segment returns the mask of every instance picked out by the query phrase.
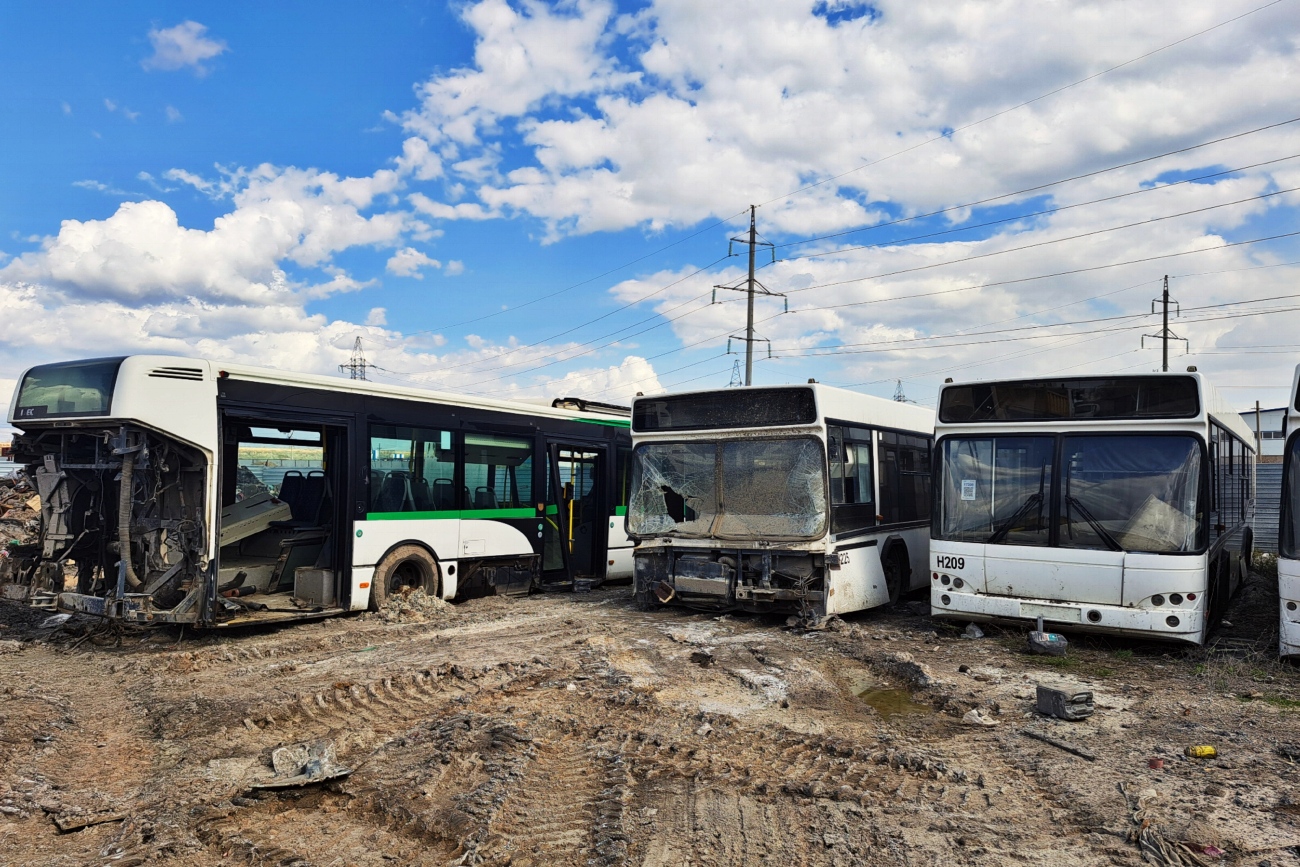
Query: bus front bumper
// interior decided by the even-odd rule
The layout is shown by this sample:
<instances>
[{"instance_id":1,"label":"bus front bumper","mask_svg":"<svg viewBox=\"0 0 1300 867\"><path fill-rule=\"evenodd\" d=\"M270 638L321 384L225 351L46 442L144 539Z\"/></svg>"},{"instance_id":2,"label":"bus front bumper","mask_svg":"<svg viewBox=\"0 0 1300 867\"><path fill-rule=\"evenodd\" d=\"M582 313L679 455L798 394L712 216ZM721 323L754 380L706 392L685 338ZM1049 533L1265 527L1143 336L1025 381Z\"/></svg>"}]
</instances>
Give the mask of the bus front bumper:
<instances>
[{"instance_id":1,"label":"bus front bumper","mask_svg":"<svg viewBox=\"0 0 1300 867\"><path fill-rule=\"evenodd\" d=\"M1045 625L1057 630L1128 636L1137 638L1174 640L1200 644L1205 613L1202 609L1186 605L1153 609L1084 603L1003 597L963 591L932 584L931 603L932 616L949 620L990 622L995 621L1034 624L1041 615Z\"/></svg>"}]
</instances>

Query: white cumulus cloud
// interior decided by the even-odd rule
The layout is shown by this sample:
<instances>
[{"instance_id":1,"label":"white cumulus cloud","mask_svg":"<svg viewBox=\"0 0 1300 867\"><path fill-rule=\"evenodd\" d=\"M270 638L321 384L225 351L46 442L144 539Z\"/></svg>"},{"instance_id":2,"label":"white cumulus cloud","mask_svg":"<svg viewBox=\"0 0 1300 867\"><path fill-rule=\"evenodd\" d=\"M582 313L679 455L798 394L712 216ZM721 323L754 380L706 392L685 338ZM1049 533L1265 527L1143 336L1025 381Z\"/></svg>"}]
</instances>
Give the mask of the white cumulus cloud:
<instances>
[{"instance_id":1,"label":"white cumulus cloud","mask_svg":"<svg viewBox=\"0 0 1300 867\"><path fill-rule=\"evenodd\" d=\"M208 70L203 63L229 50L225 41L206 37L207 27L195 21L188 20L169 28L149 30L148 37L153 48L153 54L143 60L141 64L146 70L158 70L171 71L190 67L198 76L206 75Z\"/></svg>"}]
</instances>

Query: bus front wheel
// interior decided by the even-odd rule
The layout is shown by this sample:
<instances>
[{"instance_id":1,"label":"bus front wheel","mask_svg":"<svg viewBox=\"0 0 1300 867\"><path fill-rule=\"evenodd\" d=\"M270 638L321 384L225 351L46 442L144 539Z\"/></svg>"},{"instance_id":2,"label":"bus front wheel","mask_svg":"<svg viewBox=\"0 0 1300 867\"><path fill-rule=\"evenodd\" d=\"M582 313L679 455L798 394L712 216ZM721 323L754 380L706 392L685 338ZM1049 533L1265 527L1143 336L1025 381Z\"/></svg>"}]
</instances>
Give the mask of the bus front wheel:
<instances>
[{"instance_id":1,"label":"bus front wheel","mask_svg":"<svg viewBox=\"0 0 1300 867\"><path fill-rule=\"evenodd\" d=\"M370 611L377 611L384 606L390 596L408 590L422 589L428 596L439 596L440 573L437 562L428 551L417 545L402 545L389 552L377 565L372 582L369 606Z\"/></svg>"}]
</instances>

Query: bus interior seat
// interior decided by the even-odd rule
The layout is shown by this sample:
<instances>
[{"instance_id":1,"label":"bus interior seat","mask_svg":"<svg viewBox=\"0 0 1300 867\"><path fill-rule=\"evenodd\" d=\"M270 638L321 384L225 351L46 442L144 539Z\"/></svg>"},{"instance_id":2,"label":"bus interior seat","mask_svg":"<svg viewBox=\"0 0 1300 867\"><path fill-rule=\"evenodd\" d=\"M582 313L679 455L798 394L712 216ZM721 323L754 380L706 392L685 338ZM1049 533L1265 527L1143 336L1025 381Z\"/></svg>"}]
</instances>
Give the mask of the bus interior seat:
<instances>
[{"instance_id":1,"label":"bus interior seat","mask_svg":"<svg viewBox=\"0 0 1300 867\"><path fill-rule=\"evenodd\" d=\"M376 507L377 511L386 512L414 511L414 500L412 494L410 480L410 474L404 471L390 471L386 475L380 488Z\"/></svg>"},{"instance_id":2,"label":"bus interior seat","mask_svg":"<svg viewBox=\"0 0 1300 867\"><path fill-rule=\"evenodd\" d=\"M413 505L415 511L427 511L431 510L432 506L431 496L427 480L422 477L414 476L409 479L410 483Z\"/></svg>"},{"instance_id":3,"label":"bus interior seat","mask_svg":"<svg viewBox=\"0 0 1300 867\"><path fill-rule=\"evenodd\" d=\"M495 493L492 489L484 486L480 486L475 489L474 496L474 508L479 509L496 509L498 505Z\"/></svg>"},{"instance_id":4,"label":"bus interior seat","mask_svg":"<svg viewBox=\"0 0 1300 867\"><path fill-rule=\"evenodd\" d=\"M432 501L434 509L440 511L454 510L456 506L453 480L444 478L435 478L433 482L433 489Z\"/></svg>"},{"instance_id":5,"label":"bus interior seat","mask_svg":"<svg viewBox=\"0 0 1300 867\"><path fill-rule=\"evenodd\" d=\"M380 470L371 470L369 474L369 482L372 500L377 499L384 479L384 473Z\"/></svg>"},{"instance_id":6,"label":"bus interior seat","mask_svg":"<svg viewBox=\"0 0 1300 867\"><path fill-rule=\"evenodd\" d=\"M290 505L292 520L272 522L270 526L279 529L300 529L320 526L330 522L332 499L327 478L323 471L312 471L305 476L298 474L294 475L295 482L292 487L291 498L281 497ZM290 478L286 473L286 484Z\"/></svg>"}]
</instances>

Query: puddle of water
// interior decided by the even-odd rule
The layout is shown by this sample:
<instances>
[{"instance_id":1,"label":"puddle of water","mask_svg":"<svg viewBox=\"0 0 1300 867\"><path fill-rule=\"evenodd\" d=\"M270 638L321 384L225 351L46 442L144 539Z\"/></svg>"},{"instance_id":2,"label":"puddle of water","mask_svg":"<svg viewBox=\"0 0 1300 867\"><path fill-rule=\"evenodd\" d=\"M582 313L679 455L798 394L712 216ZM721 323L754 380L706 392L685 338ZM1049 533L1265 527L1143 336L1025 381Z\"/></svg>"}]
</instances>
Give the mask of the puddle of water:
<instances>
[{"instance_id":1,"label":"puddle of water","mask_svg":"<svg viewBox=\"0 0 1300 867\"><path fill-rule=\"evenodd\" d=\"M896 715L931 714L935 711L931 706L914 702L910 690L891 688L880 688L876 683L868 681L858 681L849 686L856 697L874 709L884 719Z\"/></svg>"}]
</instances>

